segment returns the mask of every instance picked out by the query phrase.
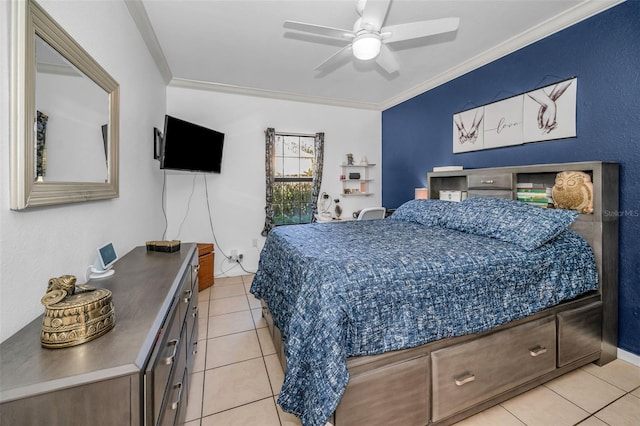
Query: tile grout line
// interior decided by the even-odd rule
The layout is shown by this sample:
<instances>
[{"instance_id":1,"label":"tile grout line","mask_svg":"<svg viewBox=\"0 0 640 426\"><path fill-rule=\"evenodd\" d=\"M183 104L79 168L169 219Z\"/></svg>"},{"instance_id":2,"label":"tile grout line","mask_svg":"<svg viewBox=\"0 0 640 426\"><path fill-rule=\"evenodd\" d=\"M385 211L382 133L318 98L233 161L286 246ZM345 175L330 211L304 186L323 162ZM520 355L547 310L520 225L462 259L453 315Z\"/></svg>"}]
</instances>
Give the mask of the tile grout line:
<instances>
[{"instance_id":1,"label":"tile grout line","mask_svg":"<svg viewBox=\"0 0 640 426\"><path fill-rule=\"evenodd\" d=\"M261 398L257 400L241 404L237 406L232 407L210 414L202 417L201 420L207 417L210 417L236 409L252 404L258 402L273 398L273 396L268 396L270 397Z\"/></svg>"},{"instance_id":2,"label":"tile grout line","mask_svg":"<svg viewBox=\"0 0 640 426\"><path fill-rule=\"evenodd\" d=\"M617 388L626 393L634 392L633 391L633 390L629 392L616 384L604 378L592 373L583 367L587 366L583 366L579 369L602 381L608 384ZM589 365L593 364L594 363L590 363Z\"/></svg>"},{"instance_id":3,"label":"tile grout line","mask_svg":"<svg viewBox=\"0 0 640 426\"><path fill-rule=\"evenodd\" d=\"M556 395L568 402L574 406L587 413L587 416L575 424L577 425L585 421L590 418L595 416L595 415L599 410L593 413L591 413L584 408L580 406L576 403L570 400L564 396L560 394L553 389L547 386L548 382L541 385L539 385L544 387ZM606 380L605 383L607 383Z\"/></svg>"},{"instance_id":4,"label":"tile grout line","mask_svg":"<svg viewBox=\"0 0 640 426\"><path fill-rule=\"evenodd\" d=\"M618 398L617 398L595 412L589 417L596 417L596 418L604 423L606 423L605 421L596 416L596 414L600 413L602 411L606 408L610 406L616 402L627 396L631 394L630 392L629 392L622 395Z\"/></svg>"}]
</instances>

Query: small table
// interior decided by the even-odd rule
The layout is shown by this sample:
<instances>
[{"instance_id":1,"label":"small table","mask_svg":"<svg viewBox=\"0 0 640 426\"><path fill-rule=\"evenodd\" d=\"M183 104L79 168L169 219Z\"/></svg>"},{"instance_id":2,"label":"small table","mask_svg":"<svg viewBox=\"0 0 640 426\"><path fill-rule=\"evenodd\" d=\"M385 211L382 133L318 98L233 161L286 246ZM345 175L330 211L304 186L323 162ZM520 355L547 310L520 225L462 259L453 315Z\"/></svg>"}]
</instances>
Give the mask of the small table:
<instances>
[{"instance_id":1,"label":"small table","mask_svg":"<svg viewBox=\"0 0 640 426\"><path fill-rule=\"evenodd\" d=\"M214 256L215 256L213 243L198 243L197 245L199 256L199 267L198 278L199 282L198 287L198 292L214 285Z\"/></svg>"}]
</instances>

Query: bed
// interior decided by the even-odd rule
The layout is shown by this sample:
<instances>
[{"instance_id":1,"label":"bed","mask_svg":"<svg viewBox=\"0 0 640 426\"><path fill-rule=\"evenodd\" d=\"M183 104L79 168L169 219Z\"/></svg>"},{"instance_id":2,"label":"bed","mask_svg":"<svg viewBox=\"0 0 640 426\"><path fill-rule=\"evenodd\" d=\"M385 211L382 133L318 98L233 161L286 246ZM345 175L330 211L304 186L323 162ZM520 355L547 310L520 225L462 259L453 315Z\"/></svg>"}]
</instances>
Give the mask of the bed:
<instances>
[{"instance_id":1,"label":"bed","mask_svg":"<svg viewBox=\"0 0 640 426\"><path fill-rule=\"evenodd\" d=\"M401 206L389 219L281 227L272 230L266 241L250 292L263 301L263 312L285 371L285 378L278 402L284 410L298 415L304 425L323 425L329 419L337 426L356 424L449 424L576 367L602 358L602 257L600 249L593 249L593 231L577 233L569 229L580 215L573 211L544 209L492 196L475 197L461 203L432 200L413 200Z\"/></svg>"}]
</instances>

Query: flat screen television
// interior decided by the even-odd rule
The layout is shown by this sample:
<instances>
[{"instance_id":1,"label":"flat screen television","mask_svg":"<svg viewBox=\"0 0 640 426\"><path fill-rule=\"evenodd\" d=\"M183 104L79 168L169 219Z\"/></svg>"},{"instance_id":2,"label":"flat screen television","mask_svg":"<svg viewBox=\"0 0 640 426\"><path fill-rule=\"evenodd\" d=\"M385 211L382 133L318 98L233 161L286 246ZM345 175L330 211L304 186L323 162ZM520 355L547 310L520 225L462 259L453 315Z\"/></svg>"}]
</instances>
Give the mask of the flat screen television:
<instances>
[{"instance_id":1,"label":"flat screen television","mask_svg":"<svg viewBox=\"0 0 640 426\"><path fill-rule=\"evenodd\" d=\"M167 115L165 119L163 140L160 158L160 168L164 169L220 173L221 169L224 138L225 134L220 132Z\"/></svg>"}]
</instances>

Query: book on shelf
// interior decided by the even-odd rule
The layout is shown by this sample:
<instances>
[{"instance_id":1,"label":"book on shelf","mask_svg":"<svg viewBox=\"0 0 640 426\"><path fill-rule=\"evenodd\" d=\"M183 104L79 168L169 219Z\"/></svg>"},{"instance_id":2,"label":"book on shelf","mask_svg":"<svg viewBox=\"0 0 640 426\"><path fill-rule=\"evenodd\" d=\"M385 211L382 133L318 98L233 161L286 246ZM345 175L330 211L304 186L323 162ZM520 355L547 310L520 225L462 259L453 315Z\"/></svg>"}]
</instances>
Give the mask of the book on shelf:
<instances>
[{"instance_id":1,"label":"book on shelf","mask_svg":"<svg viewBox=\"0 0 640 426\"><path fill-rule=\"evenodd\" d=\"M433 168L433 172L437 172L454 171L463 170L463 166L457 166L451 165L453 166L434 166Z\"/></svg>"},{"instance_id":2,"label":"book on shelf","mask_svg":"<svg viewBox=\"0 0 640 426\"><path fill-rule=\"evenodd\" d=\"M526 192L518 191L516 195L517 195L517 198L542 198L546 199L548 198L552 198L551 193L545 192L546 191L540 192Z\"/></svg>"},{"instance_id":3,"label":"book on shelf","mask_svg":"<svg viewBox=\"0 0 640 426\"><path fill-rule=\"evenodd\" d=\"M552 190L552 188L522 188L518 187L516 192L523 193L541 193L545 194L546 193L551 194Z\"/></svg>"},{"instance_id":4,"label":"book on shelf","mask_svg":"<svg viewBox=\"0 0 640 426\"><path fill-rule=\"evenodd\" d=\"M519 201L537 203L542 203L546 204L549 203L553 203L552 199L547 197L522 197L518 196L517 199Z\"/></svg>"},{"instance_id":5,"label":"book on shelf","mask_svg":"<svg viewBox=\"0 0 640 426\"><path fill-rule=\"evenodd\" d=\"M517 184L517 188L520 189L546 189L548 186L544 184L540 183L524 182L518 182Z\"/></svg>"}]
</instances>

